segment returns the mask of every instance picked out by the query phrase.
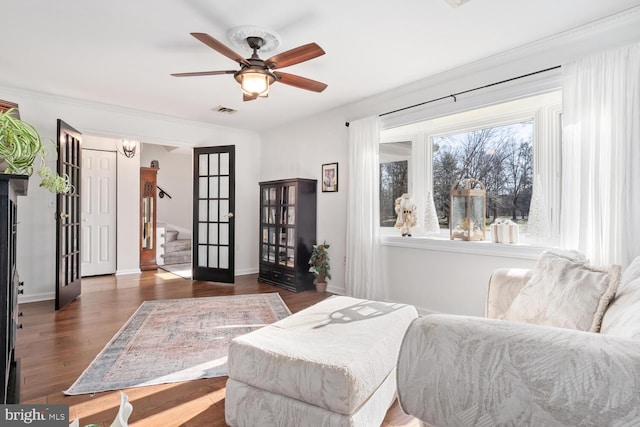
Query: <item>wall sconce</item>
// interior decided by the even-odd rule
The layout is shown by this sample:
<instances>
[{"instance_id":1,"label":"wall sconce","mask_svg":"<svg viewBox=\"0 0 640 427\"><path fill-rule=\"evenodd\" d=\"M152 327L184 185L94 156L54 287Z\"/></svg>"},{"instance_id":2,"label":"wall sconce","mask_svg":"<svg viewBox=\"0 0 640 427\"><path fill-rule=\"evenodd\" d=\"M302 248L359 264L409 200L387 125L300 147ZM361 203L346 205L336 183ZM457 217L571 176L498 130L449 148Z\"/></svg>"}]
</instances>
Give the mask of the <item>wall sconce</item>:
<instances>
[{"instance_id":1,"label":"wall sconce","mask_svg":"<svg viewBox=\"0 0 640 427\"><path fill-rule=\"evenodd\" d=\"M116 143L116 148L118 152L128 158L131 158L135 156L137 145L137 141L124 139L119 143L121 144Z\"/></svg>"}]
</instances>

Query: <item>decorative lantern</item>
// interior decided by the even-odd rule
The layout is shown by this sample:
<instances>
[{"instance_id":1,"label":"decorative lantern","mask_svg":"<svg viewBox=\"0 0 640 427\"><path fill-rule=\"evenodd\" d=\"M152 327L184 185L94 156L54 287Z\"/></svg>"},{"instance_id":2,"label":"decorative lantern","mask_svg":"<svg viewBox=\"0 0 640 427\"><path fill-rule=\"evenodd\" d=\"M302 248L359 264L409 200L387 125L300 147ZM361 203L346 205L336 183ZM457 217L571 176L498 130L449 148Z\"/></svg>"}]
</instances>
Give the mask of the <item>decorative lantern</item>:
<instances>
[{"instance_id":1,"label":"decorative lantern","mask_svg":"<svg viewBox=\"0 0 640 427\"><path fill-rule=\"evenodd\" d=\"M460 238L466 241L479 240L485 240L485 227L486 193L485 186L478 180L469 178L465 178L457 182L451 187L450 196L450 239Z\"/></svg>"}]
</instances>

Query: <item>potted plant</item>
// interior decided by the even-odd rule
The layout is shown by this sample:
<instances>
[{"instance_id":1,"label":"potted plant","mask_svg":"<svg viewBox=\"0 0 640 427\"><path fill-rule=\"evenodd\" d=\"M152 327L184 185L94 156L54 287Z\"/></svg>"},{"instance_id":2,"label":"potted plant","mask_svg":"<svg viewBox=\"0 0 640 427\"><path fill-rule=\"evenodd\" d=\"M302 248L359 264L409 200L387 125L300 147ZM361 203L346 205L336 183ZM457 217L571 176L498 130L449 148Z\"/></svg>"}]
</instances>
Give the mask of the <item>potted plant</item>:
<instances>
[{"instance_id":1,"label":"potted plant","mask_svg":"<svg viewBox=\"0 0 640 427\"><path fill-rule=\"evenodd\" d=\"M327 284L326 280L331 278L328 251L329 245L325 243L313 245L312 253L309 262L310 268L308 270L316 275L314 282L316 285L316 290L319 292L325 292Z\"/></svg>"},{"instance_id":2,"label":"potted plant","mask_svg":"<svg viewBox=\"0 0 640 427\"><path fill-rule=\"evenodd\" d=\"M67 193L73 190L67 175L61 176L45 165L45 148L38 133L34 127L14 116L12 108L4 112L0 112L0 164L1 172L12 174L32 175L34 171L34 166L39 159L39 163L37 173L42 179L40 186L54 193Z\"/></svg>"}]
</instances>

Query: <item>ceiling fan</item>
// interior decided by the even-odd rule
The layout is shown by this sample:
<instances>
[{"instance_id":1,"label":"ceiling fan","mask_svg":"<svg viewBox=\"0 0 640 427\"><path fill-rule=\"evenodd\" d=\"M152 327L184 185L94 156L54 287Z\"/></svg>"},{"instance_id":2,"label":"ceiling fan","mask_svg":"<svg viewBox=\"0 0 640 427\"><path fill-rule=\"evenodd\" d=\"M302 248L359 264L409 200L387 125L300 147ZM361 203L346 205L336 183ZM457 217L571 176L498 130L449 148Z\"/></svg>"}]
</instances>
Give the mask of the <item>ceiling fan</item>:
<instances>
[{"instance_id":1,"label":"ceiling fan","mask_svg":"<svg viewBox=\"0 0 640 427\"><path fill-rule=\"evenodd\" d=\"M191 33L191 35L206 45L236 62L240 65L240 70L229 70L175 73L170 75L177 77L203 76L225 74L233 74L236 81L240 83L243 93L243 100L247 101L268 96L269 86L275 82L280 82L291 86L316 92L321 92L328 86L323 83L299 76L272 70L286 67L310 60L325 54L324 50L315 43L309 43L276 55L264 60L258 56L258 51L264 44L264 39L257 36L250 36L246 38L246 42L253 51L251 58L244 58L210 35L203 33Z\"/></svg>"}]
</instances>

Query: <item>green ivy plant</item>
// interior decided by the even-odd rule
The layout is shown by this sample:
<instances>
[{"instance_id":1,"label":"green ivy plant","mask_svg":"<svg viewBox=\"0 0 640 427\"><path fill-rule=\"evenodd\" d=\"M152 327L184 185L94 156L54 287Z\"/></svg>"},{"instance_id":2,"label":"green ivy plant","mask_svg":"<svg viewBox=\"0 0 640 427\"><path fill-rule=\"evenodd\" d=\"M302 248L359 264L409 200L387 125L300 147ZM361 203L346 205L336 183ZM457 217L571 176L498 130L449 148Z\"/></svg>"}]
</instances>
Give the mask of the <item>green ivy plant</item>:
<instances>
[{"instance_id":1,"label":"green ivy plant","mask_svg":"<svg viewBox=\"0 0 640 427\"><path fill-rule=\"evenodd\" d=\"M324 278L331 279L328 251L329 246L326 241L321 244L313 245L313 250L309 262L310 267L309 272L315 273L316 277L313 283L317 283L319 278L322 282Z\"/></svg>"},{"instance_id":2,"label":"green ivy plant","mask_svg":"<svg viewBox=\"0 0 640 427\"><path fill-rule=\"evenodd\" d=\"M33 126L13 116L13 108L0 113L0 156L6 164L5 173L13 174L34 175L34 165L39 160L40 164L37 173L42 179L40 186L54 193L69 193L74 191L68 175L61 176L46 166L45 159L46 151L39 134Z\"/></svg>"}]
</instances>

